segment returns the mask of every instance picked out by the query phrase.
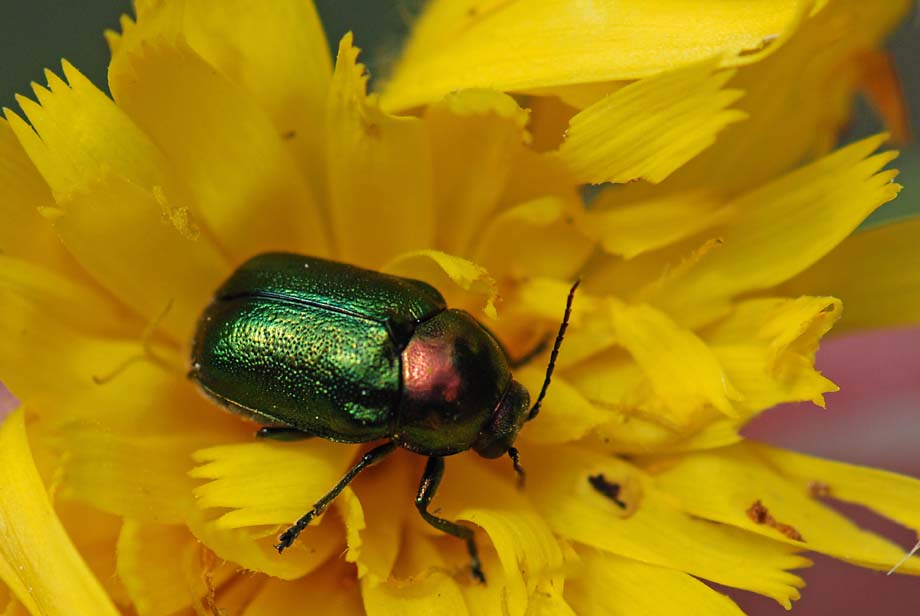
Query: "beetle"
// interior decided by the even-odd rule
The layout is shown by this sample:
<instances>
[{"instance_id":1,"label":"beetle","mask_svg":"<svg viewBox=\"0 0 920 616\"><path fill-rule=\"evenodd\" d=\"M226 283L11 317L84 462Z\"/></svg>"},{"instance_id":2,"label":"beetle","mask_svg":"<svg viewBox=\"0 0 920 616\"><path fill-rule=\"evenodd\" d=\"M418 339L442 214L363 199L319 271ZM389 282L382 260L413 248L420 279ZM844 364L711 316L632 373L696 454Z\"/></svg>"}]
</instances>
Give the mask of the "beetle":
<instances>
[{"instance_id":1,"label":"beetle","mask_svg":"<svg viewBox=\"0 0 920 616\"><path fill-rule=\"evenodd\" d=\"M485 582L472 529L429 513L428 509L444 474L444 457L472 449L486 459L509 455L521 481L524 475L514 441L524 423L535 418L546 393L569 318L577 281L569 293L540 394L532 408L527 390L511 376L511 362L498 340L468 312L448 308L442 294L422 281L380 273L335 261L289 253L265 253L249 259L224 282L200 317L192 344L190 376L208 397L230 410L263 424L257 437L284 440L318 437L345 444L387 440L365 453L327 494L280 536L276 548L281 554L360 472L384 459L399 447L429 457L415 498L418 511L431 526L466 541L474 579Z\"/></svg>"}]
</instances>

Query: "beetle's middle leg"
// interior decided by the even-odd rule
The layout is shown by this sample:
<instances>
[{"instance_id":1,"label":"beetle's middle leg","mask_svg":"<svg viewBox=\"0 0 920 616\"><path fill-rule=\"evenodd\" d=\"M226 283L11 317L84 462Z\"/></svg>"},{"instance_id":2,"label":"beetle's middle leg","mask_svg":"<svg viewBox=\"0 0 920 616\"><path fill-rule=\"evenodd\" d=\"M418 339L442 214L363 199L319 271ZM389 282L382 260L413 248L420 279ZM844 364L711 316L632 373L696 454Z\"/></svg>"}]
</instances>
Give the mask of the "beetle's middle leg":
<instances>
[{"instance_id":1,"label":"beetle's middle leg","mask_svg":"<svg viewBox=\"0 0 920 616\"><path fill-rule=\"evenodd\" d=\"M436 516L428 512L428 508L443 477L444 469L443 457L433 456L428 459L419 487L416 499L416 507L423 518L432 526L441 531L459 538L465 540L471 560L471 569L473 577L482 583L486 581L482 570L472 529Z\"/></svg>"},{"instance_id":2,"label":"beetle's middle leg","mask_svg":"<svg viewBox=\"0 0 920 616\"><path fill-rule=\"evenodd\" d=\"M388 442L373 449L364 454L361 458L325 496L315 503L312 509L299 519L296 523L279 536L279 543L274 546L280 554L285 549L291 546L299 535L315 517L321 515L347 485L363 470L379 462L392 453L396 448L396 443Z\"/></svg>"}]
</instances>

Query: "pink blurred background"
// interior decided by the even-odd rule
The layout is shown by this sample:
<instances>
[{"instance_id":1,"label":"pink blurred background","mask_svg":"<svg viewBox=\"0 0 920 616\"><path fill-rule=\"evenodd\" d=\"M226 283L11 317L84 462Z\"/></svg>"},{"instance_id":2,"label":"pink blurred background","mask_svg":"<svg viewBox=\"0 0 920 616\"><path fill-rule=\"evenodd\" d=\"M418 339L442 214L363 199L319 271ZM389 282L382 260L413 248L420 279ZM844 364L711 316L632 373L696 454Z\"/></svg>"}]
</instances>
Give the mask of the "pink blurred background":
<instances>
[{"instance_id":1,"label":"pink blurred background","mask_svg":"<svg viewBox=\"0 0 920 616\"><path fill-rule=\"evenodd\" d=\"M817 358L818 369L840 386L841 391L827 396L827 410L809 404L789 404L774 409L760 417L745 430L746 436L813 455L882 468L920 478L920 332L920 328L885 331L848 336L823 342ZM802 599L795 604L792 613L797 616L839 615L920 616L920 578L869 571L809 553L816 565L801 572L807 584ZM916 533L875 515L861 507L840 505L840 509L861 525L883 534L906 548L913 546L917 539ZM787 613L772 600L744 593L731 594L751 616L767 616Z\"/></svg>"}]
</instances>

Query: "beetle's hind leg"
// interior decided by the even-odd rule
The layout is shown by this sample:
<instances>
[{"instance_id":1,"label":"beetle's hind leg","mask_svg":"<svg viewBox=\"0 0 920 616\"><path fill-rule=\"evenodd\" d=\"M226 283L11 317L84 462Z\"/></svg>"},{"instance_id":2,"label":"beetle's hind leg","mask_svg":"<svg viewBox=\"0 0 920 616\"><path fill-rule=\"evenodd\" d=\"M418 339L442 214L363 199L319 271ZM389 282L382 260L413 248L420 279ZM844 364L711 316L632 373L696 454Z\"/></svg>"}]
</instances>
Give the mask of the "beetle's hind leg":
<instances>
[{"instance_id":1,"label":"beetle's hind leg","mask_svg":"<svg viewBox=\"0 0 920 616\"><path fill-rule=\"evenodd\" d=\"M281 441L294 441L312 438L315 435L294 428L279 426L265 426L256 431L256 438Z\"/></svg>"},{"instance_id":2,"label":"beetle's hind leg","mask_svg":"<svg viewBox=\"0 0 920 616\"><path fill-rule=\"evenodd\" d=\"M428 508L443 477L444 471L444 462L442 457L432 456L428 460L420 482L416 500L416 507L423 518L432 526L441 531L459 538L466 542L471 561L471 571L474 578L482 583L486 581L482 570L472 529L436 516L428 512Z\"/></svg>"},{"instance_id":3,"label":"beetle's hind leg","mask_svg":"<svg viewBox=\"0 0 920 616\"><path fill-rule=\"evenodd\" d=\"M315 517L321 515L347 485L363 470L379 462L392 453L396 447L395 443L388 442L373 449L364 454L361 458L325 496L315 503L312 509L299 519L296 523L279 536L279 543L274 546L280 554L285 549L291 546L299 535Z\"/></svg>"}]
</instances>

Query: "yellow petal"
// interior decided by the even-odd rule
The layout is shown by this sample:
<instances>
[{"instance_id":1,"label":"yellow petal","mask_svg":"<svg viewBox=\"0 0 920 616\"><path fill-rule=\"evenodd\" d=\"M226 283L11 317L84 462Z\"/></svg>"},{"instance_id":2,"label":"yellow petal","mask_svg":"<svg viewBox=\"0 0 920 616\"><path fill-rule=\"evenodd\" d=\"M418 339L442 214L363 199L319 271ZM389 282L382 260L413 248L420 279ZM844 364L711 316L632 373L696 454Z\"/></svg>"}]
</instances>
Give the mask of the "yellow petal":
<instances>
[{"instance_id":1,"label":"yellow petal","mask_svg":"<svg viewBox=\"0 0 920 616\"><path fill-rule=\"evenodd\" d=\"M716 61L704 61L641 80L620 89L575 115L570 122L565 141L557 152L580 182L597 184L608 182L622 183L637 179L645 179L653 183L661 182L674 171L713 143L717 134L727 125L745 118L743 113L726 108L742 96L742 91L722 89L732 72L714 73Z\"/></svg>"},{"instance_id":2,"label":"yellow petal","mask_svg":"<svg viewBox=\"0 0 920 616\"><path fill-rule=\"evenodd\" d=\"M616 202L617 190L611 190L601 195L579 222L579 229L591 238L599 240L605 251L630 259L640 254L663 247L727 221L735 212L704 193L685 193L648 199L636 202L621 204Z\"/></svg>"},{"instance_id":3,"label":"yellow petal","mask_svg":"<svg viewBox=\"0 0 920 616\"><path fill-rule=\"evenodd\" d=\"M414 473L409 470L407 458L415 459L414 455L400 452L389 457L386 462L370 471L363 472L335 501L335 505L346 527L347 550L344 557L347 562L356 564L358 577L366 579L369 584L377 584L389 578L399 555L404 538L404 521L414 494Z\"/></svg>"},{"instance_id":4,"label":"yellow petal","mask_svg":"<svg viewBox=\"0 0 920 616\"><path fill-rule=\"evenodd\" d=\"M661 471L655 474L656 484L663 490L678 499L680 506L690 514L731 525L806 549L824 553L862 566L886 571L903 557L903 552L891 542L869 532L863 531L841 515L809 497L808 490L785 479L761 460L752 448L743 444L721 450L694 453L662 465ZM920 574L920 558L905 562L901 569L903 573ZM758 520L752 509L761 504L774 522Z\"/></svg>"},{"instance_id":5,"label":"yellow petal","mask_svg":"<svg viewBox=\"0 0 920 616\"><path fill-rule=\"evenodd\" d=\"M725 66L759 60L771 42L798 23L801 6L793 0L739 4L722 0L710 3L703 14L685 3L674 0L650 4L639 1L577 3L564 0L539 0L528 2L441 0L431 3L417 23L392 80L385 91L384 102L388 108L404 110L439 98L451 90L475 87L486 87L508 91L578 83L635 79L717 55Z\"/></svg>"},{"instance_id":6,"label":"yellow petal","mask_svg":"<svg viewBox=\"0 0 920 616\"><path fill-rule=\"evenodd\" d=\"M207 238L190 232L186 224L175 225L166 218L173 205L160 202L162 194L145 190L121 176L104 172L76 188L59 202L60 209L53 211L55 229L69 249L86 269L105 287L149 322L159 321L157 326L184 344L190 339L200 313L227 272L226 262Z\"/></svg>"},{"instance_id":7,"label":"yellow petal","mask_svg":"<svg viewBox=\"0 0 920 616\"><path fill-rule=\"evenodd\" d=\"M365 612L361 602L361 596L354 572L351 567L344 565L339 561L332 559L314 572L304 578L288 581L268 579L243 612L243 616L276 616L287 613L292 609L292 605L313 606L322 606L323 616L364 616Z\"/></svg>"},{"instance_id":8,"label":"yellow petal","mask_svg":"<svg viewBox=\"0 0 920 616\"><path fill-rule=\"evenodd\" d=\"M579 553L583 564L566 584L566 595L579 614L585 616L615 614L641 614L647 616L669 616L675 613L675 601L679 601L679 610L681 614L701 616L743 616L743 612L728 598L691 576L681 572L647 565L636 561L589 549L581 549Z\"/></svg>"},{"instance_id":9,"label":"yellow petal","mask_svg":"<svg viewBox=\"0 0 920 616\"><path fill-rule=\"evenodd\" d=\"M342 477L354 453L354 448L319 439L290 443L254 441L214 446L194 452L193 458L199 465L189 472L193 478L210 480L193 489L198 512L192 514L189 523L193 533L220 557L238 563L243 567L286 579L296 579L317 568L331 555L341 548L342 534L338 520L321 520L310 525L281 559L272 547L280 531L299 518Z\"/></svg>"},{"instance_id":10,"label":"yellow petal","mask_svg":"<svg viewBox=\"0 0 920 616\"><path fill-rule=\"evenodd\" d=\"M182 186L178 185L164 156L138 126L101 91L67 61L62 62L66 82L50 71L45 72L49 88L32 84L38 103L19 95L17 99L31 126L10 110L4 110L10 125L29 157L50 187L56 199L64 198L75 186L80 186L103 169L115 173L148 191L156 186L174 198L184 197Z\"/></svg>"},{"instance_id":11,"label":"yellow petal","mask_svg":"<svg viewBox=\"0 0 920 616\"><path fill-rule=\"evenodd\" d=\"M915 324L920 318L920 265L920 253L916 245L920 232L920 219L915 218L857 233L845 240L825 257L781 287L783 293L795 294L803 292L814 293L831 293L843 300L845 311L835 333L852 330Z\"/></svg>"},{"instance_id":12,"label":"yellow petal","mask_svg":"<svg viewBox=\"0 0 920 616\"><path fill-rule=\"evenodd\" d=\"M744 301L736 305L731 315L708 330L703 336L744 398L736 406L744 411L745 417L784 402L810 400L819 406L824 407L823 393L838 391L838 387L814 369L814 359L820 338L831 328L841 314L841 303L836 298L804 296L796 299L764 298Z\"/></svg>"},{"instance_id":13,"label":"yellow petal","mask_svg":"<svg viewBox=\"0 0 920 616\"><path fill-rule=\"evenodd\" d=\"M102 295L95 289L44 267L33 262L0 255L0 294L14 294L31 304L41 307L44 317L54 319L84 332L93 332L99 334L118 334L125 335L130 331L126 325L131 318L107 296Z\"/></svg>"},{"instance_id":14,"label":"yellow petal","mask_svg":"<svg viewBox=\"0 0 920 616\"><path fill-rule=\"evenodd\" d=\"M838 140L852 114L853 95L859 88L869 67L864 52L877 48L909 9L910 0L893 0L885 2L863 2L848 0L833 0L804 20L795 33L783 39L774 52L749 65L739 68L730 85L747 92L737 107L748 114L748 119L730 127L720 135L718 147L709 149L676 173L668 182L669 190L682 191L690 187L704 187L724 195L733 195L769 181L808 159L826 153Z\"/></svg>"},{"instance_id":15,"label":"yellow petal","mask_svg":"<svg viewBox=\"0 0 920 616\"><path fill-rule=\"evenodd\" d=\"M64 478L59 492L63 497L77 499L110 513L142 521L161 523L176 523L185 521L194 506L192 499L193 481L186 475L192 463L188 457L200 442L200 438L186 435L158 436L121 436L101 431L96 428L71 426L65 437L60 437Z\"/></svg>"},{"instance_id":16,"label":"yellow petal","mask_svg":"<svg viewBox=\"0 0 920 616\"><path fill-rule=\"evenodd\" d=\"M314 197L272 122L246 92L224 78L185 44L158 39L122 56L110 67L110 83L115 100L156 143L186 182L201 215L223 250L239 261L261 251L307 246L312 254L328 255L327 238Z\"/></svg>"},{"instance_id":17,"label":"yellow petal","mask_svg":"<svg viewBox=\"0 0 920 616\"><path fill-rule=\"evenodd\" d=\"M44 486L35 468L27 439L24 409L19 409L4 421L0 434L0 561L0 574L4 574L4 582L10 586L32 613L52 616L79 613L115 616L118 612L98 581L92 574L65 532L51 505Z\"/></svg>"},{"instance_id":18,"label":"yellow petal","mask_svg":"<svg viewBox=\"0 0 920 616\"><path fill-rule=\"evenodd\" d=\"M473 261L480 263L498 279L509 277L517 279L542 276L573 280L576 274L593 250L593 246L574 223L582 212L580 204L565 201L555 196L549 196L521 204L505 210L491 219L478 233L478 237L471 252Z\"/></svg>"},{"instance_id":19,"label":"yellow petal","mask_svg":"<svg viewBox=\"0 0 920 616\"><path fill-rule=\"evenodd\" d=\"M660 492L635 469L622 461L581 449L556 447L545 451L531 450L528 462L531 498L556 533L571 540L645 563L685 572L725 585L749 590L772 597L787 607L799 594L796 588L803 584L802 580L785 570L809 565L809 561L793 554L790 546L764 539L740 530L695 519L674 508L668 495ZM587 477L601 472L607 480L621 484L621 497L628 503L626 513L591 488Z\"/></svg>"},{"instance_id":20,"label":"yellow petal","mask_svg":"<svg viewBox=\"0 0 920 616\"><path fill-rule=\"evenodd\" d=\"M808 166L789 174L735 200L731 204L741 215L720 230L721 246L705 255L698 264L680 276L668 280L659 290L655 303L688 324L704 322L720 311L720 303L739 293L767 288L791 278L825 255L855 229L864 218L879 206L895 197L900 187L892 182L896 172L879 170L896 156L891 151L870 156L884 138L877 136L850 145Z\"/></svg>"},{"instance_id":21,"label":"yellow petal","mask_svg":"<svg viewBox=\"0 0 920 616\"><path fill-rule=\"evenodd\" d=\"M334 486L346 471L354 454L354 448L321 439L289 443L258 441L253 437L252 441L211 447L194 452L193 457L197 465L188 473L192 478L209 480L194 489L197 506L203 509L218 508L228 510L217 519L218 527L229 529L252 526L289 524L300 517ZM310 472L298 472L307 468Z\"/></svg>"},{"instance_id":22,"label":"yellow petal","mask_svg":"<svg viewBox=\"0 0 920 616\"><path fill-rule=\"evenodd\" d=\"M597 427L610 421L610 415L594 405L583 396L578 389L568 382L560 375L554 374L550 388L542 405L538 421L529 423L521 435L526 441L542 444L571 442L580 439ZM519 373L515 373L515 378L524 383L530 392L538 392L545 375L544 366L529 366Z\"/></svg>"},{"instance_id":23,"label":"yellow petal","mask_svg":"<svg viewBox=\"0 0 920 616\"><path fill-rule=\"evenodd\" d=\"M126 587L134 607L140 616L167 616L187 607L199 605L208 592L205 576L214 576L212 571L202 571L203 549L185 527L177 526L149 525L126 519L119 538L117 551L118 575Z\"/></svg>"},{"instance_id":24,"label":"yellow petal","mask_svg":"<svg viewBox=\"0 0 920 616\"><path fill-rule=\"evenodd\" d=\"M1 206L4 223L0 228L0 250L5 255L27 259L40 264L74 273L78 271L71 257L67 255L48 223L38 214L37 206L51 204L53 199L49 188L24 151L7 122L0 117L0 192L4 197Z\"/></svg>"},{"instance_id":25,"label":"yellow petal","mask_svg":"<svg viewBox=\"0 0 920 616\"><path fill-rule=\"evenodd\" d=\"M20 296L2 294L3 317L0 321L0 377L19 397L35 402L37 411L49 425L66 433L75 425L84 429L95 427L105 433L158 435L197 434L219 440L235 433L240 422L203 399L184 376L184 369L170 372L168 348L155 343L152 358L145 355L139 338L117 338L78 331L51 317L55 312L46 305L28 304Z\"/></svg>"},{"instance_id":26,"label":"yellow petal","mask_svg":"<svg viewBox=\"0 0 920 616\"><path fill-rule=\"evenodd\" d=\"M474 523L486 531L499 557L505 576L505 589L510 613L522 614L540 578L562 566L562 555L557 541L544 520L519 498L509 498L515 495L510 481L498 482L489 474L470 472L471 465L464 470L462 481L458 476L455 480L458 488L461 482L468 486L462 493L471 500L475 499L473 485L479 486L480 493L493 495L494 499L480 498L480 504L471 504L459 511L457 517ZM497 496L502 493L508 497Z\"/></svg>"},{"instance_id":27,"label":"yellow petal","mask_svg":"<svg viewBox=\"0 0 920 616\"><path fill-rule=\"evenodd\" d=\"M324 33L312 2L284 1L263 5L240 0L215 4L200 0L186 2L137 3L137 24L124 20L118 45L113 54L113 64L118 65L143 45L158 38L181 35L193 50L224 76L248 92L271 119L278 134L286 138L285 144L298 161L300 170L306 173L319 196L324 182L322 167L322 131L315 130L315 119L322 116L331 72L331 61Z\"/></svg>"},{"instance_id":28,"label":"yellow petal","mask_svg":"<svg viewBox=\"0 0 920 616\"><path fill-rule=\"evenodd\" d=\"M687 425L707 404L728 415L736 414L731 401L741 398L725 374L718 360L698 336L676 325L663 313L647 305L631 306L613 301L610 305L610 313L618 340L631 354L644 373L654 393L661 401L660 414L677 425Z\"/></svg>"},{"instance_id":29,"label":"yellow petal","mask_svg":"<svg viewBox=\"0 0 920 616\"><path fill-rule=\"evenodd\" d=\"M466 616L468 613L459 583L442 570L436 569L439 564L443 565L443 560L438 550L429 539L420 534L412 533L406 535L405 545L401 556L404 561L403 566L412 571L426 571L406 582L399 580L392 580L386 583L375 583L367 579L362 581L362 593L365 609L368 616L400 616L404 614L433 614L451 616Z\"/></svg>"},{"instance_id":30,"label":"yellow petal","mask_svg":"<svg viewBox=\"0 0 920 616\"><path fill-rule=\"evenodd\" d=\"M814 494L819 494L865 506L909 528L920 531L920 480L891 472L822 459L768 446L764 444L750 443L749 447L787 479ZM920 564L920 559L916 559L914 564Z\"/></svg>"},{"instance_id":31,"label":"yellow petal","mask_svg":"<svg viewBox=\"0 0 920 616\"><path fill-rule=\"evenodd\" d=\"M497 317L495 302L498 296L497 286L495 281L486 269L473 262L435 250L420 250L397 256L382 268L385 272L417 279L427 282L439 290L445 297L449 306L453 308L466 308L472 311L481 311L492 319Z\"/></svg>"},{"instance_id":32,"label":"yellow petal","mask_svg":"<svg viewBox=\"0 0 920 616\"><path fill-rule=\"evenodd\" d=\"M528 113L510 96L491 90L465 90L449 94L442 100L428 108L424 117L431 143L437 223L435 245L448 252L467 254L487 216L497 207L509 175L511 159L519 153L527 136Z\"/></svg>"},{"instance_id":33,"label":"yellow petal","mask_svg":"<svg viewBox=\"0 0 920 616\"><path fill-rule=\"evenodd\" d=\"M400 252L432 245L435 226L430 145L425 123L416 118L399 118L382 112L375 96L368 97L366 93L367 74L363 65L356 62L359 50L352 45L352 37L349 33L341 41L327 104L326 127L326 155L332 229L338 256L344 260L377 268Z\"/></svg>"}]
</instances>

